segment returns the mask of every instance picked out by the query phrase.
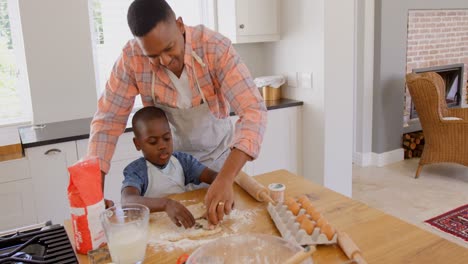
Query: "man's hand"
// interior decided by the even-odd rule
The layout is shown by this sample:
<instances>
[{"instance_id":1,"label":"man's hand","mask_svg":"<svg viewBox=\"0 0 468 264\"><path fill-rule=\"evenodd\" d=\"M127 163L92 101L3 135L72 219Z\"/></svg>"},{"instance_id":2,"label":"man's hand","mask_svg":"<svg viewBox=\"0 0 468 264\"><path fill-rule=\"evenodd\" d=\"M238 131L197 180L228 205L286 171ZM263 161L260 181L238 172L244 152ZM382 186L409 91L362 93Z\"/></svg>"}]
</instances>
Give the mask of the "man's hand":
<instances>
[{"instance_id":1,"label":"man's hand","mask_svg":"<svg viewBox=\"0 0 468 264\"><path fill-rule=\"evenodd\" d=\"M189 228L195 225L195 220L191 212L184 206L180 203L176 201L171 199L167 199L167 202L165 206L165 211L168 215L171 220L179 227L183 225L185 229L186 228Z\"/></svg>"},{"instance_id":2,"label":"man's hand","mask_svg":"<svg viewBox=\"0 0 468 264\"><path fill-rule=\"evenodd\" d=\"M225 214L229 215L234 205L233 181L229 179L225 179L221 177L217 177L214 181L209 188L205 197L205 204L208 210L208 219L211 224L216 225L223 219Z\"/></svg>"}]
</instances>

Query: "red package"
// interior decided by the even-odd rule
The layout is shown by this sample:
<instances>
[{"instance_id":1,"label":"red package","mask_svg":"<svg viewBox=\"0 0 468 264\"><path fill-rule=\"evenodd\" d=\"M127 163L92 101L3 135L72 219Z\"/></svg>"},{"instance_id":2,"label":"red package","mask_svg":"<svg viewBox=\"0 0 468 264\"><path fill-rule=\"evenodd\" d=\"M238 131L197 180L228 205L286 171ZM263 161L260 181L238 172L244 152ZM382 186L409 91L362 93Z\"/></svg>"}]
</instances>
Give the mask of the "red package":
<instances>
[{"instance_id":1,"label":"red package","mask_svg":"<svg viewBox=\"0 0 468 264\"><path fill-rule=\"evenodd\" d=\"M102 188L102 180L98 157L92 157L85 160L81 160L68 168L70 179L68 189L68 196L70 204L71 217L75 243L77 252L81 254L86 254L90 250L98 248L101 244L105 243L104 231L100 221L100 215L105 209Z\"/></svg>"}]
</instances>

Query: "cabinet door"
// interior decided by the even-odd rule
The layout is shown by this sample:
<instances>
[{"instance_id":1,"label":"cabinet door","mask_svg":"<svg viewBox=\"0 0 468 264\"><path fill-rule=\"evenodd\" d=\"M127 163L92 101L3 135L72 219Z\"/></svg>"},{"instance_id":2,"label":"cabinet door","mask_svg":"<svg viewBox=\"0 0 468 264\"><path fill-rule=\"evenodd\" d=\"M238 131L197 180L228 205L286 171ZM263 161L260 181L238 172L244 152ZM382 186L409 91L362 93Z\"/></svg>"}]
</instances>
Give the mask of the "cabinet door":
<instances>
[{"instance_id":1,"label":"cabinet door","mask_svg":"<svg viewBox=\"0 0 468 264\"><path fill-rule=\"evenodd\" d=\"M269 35L278 34L279 30L278 21L278 0L236 0L237 31L238 35L242 36Z\"/></svg>"},{"instance_id":2,"label":"cabinet door","mask_svg":"<svg viewBox=\"0 0 468 264\"><path fill-rule=\"evenodd\" d=\"M18 227L34 224L37 220L35 216L34 202L35 198L33 194L32 181L28 179L26 180L14 181L0 184L0 230L5 230Z\"/></svg>"},{"instance_id":3,"label":"cabinet door","mask_svg":"<svg viewBox=\"0 0 468 264\"><path fill-rule=\"evenodd\" d=\"M62 143L30 148L26 149L26 156L29 161L30 170L33 186L33 194L36 209L37 219L40 222L51 220L55 223L62 224L64 220L70 218L69 201L68 203L67 189L69 181L69 176L67 168L77 161L77 154L75 141Z\"/></svg>"},{"instance_id":4,"label":"cabinet door","mask_svg":"<svg viewBox=\"0 0 468 264\"><path fill-rule=\"evenodd\" d=\"M298 129L300 113L299 107L290 107L292 108L287 108L268 111L268 122L259 156L254 162L254 169L255 175L261 174L281 169L285 169L293 173L300 173L301 162L299 153L300 153L298 137L300 138Z\"/></svg>"},{"instance_id":5,"label":"cabinet door","mask_svg":"<svg viewBox=\"0 0 468 264\"><path fill-rule=\"evenodd\" d=\"M279 0L216 0L216 6L217 30L222 34L231 39L232 43L244 43L259 42L276 41L280 39L279 30Z\"/></svg>"}]
</instances>

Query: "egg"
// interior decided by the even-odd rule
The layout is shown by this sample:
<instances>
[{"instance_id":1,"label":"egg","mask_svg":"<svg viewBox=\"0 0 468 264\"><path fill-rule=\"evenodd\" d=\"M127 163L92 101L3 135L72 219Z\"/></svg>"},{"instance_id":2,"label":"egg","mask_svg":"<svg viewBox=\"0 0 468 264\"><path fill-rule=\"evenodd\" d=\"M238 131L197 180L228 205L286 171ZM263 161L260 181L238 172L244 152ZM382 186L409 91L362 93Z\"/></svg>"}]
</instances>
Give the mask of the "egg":
<instances>
[{"instance_id":1,"label":"egg","mask_svg":"<svg viewBox=\"0 0 468 264\"><path fill-rule=\"evenodd\" d=\"M297 215L299 213L300 209L300 207L298 203L294 201L294 202L288 205L288 209L295 215Z\"/></svg>"},{"instance_id":2,"label":"egg","mask_svg":"<svg viewBox=\"0 0 468 264\"><path fill-rule=\"evenodd\" d=\"M309 219L309 216L307 214L303 214L301 215L300 215L296 217L296 221L299 223L303 223L301 222L305 219Z\"/></svg>"},{"instance_id":3,"label":"egg","mask_svg":"<svg viewBox=\"0 0 468 264\"><path fill-rule=\"evenodd\" d=\"M296 202L294 198L290 197L287 197L284 202L284 204L288 206L289 208L289 205Z\"/></svg>"},{"instance_id":4,"label":"egg","mask_svg":"<svg viewBox=\"0 0 468 264\"><path fill-rule=\"evenodd\" d=\"M315 210L315 208L310 204L304 206L303 207L309 214L310 215L309 211L310 212L311 212Z\"/></svg>"},{"instance_id":5,"label":"egg","mask_svg":"<svg viewBox=\"0 0 468 264\"><path fill-rule=\"evenodd\" d=\"M313 207L311 201L309 200L305 200L301 203L302 207L302 208L307 209L305 208L312 207Z\"/></svg>"},{"instance_id":6,"label":"egg","mask_svg":"<svg viewBox=\"0 0 468 264\"><path fill-rule=\"evenodd\" d=\"M317 222L317 226L320 228L321 228L326 224L328 224L327 220L326 220L323 216L319 218Z\"/></svg>"},{"instance_id":7,"label":"egg","mask_svg":"<svg viewBox=\"0 0 468 264\"><path fill-rule=\"evenodd\" d=\"M304 219L301 224L300 227L300 228L305 230L307 234L311 235L312 234L315 227L315 226L314 222L308 219Z\"/></svg>"},{"instance_id":8,"label":"egg","mask_svg":"<svg viewBox=\"0 0 468 264\"><path fill-rule=\"evenodd\" d=\"M311 216L312 220L316 221L322 217L321 213L318 211L313 207L308 207L307 209L307 213Z\"/></svg>"},{"instance_id":9,"label":"egg","mask_svg":"<svg viewBox=\"0 0 468 264\"><path fill-rule=\"evenodd\" d=\"M308 197L306 195L302 195L298 198L298 202L302 204L303 206L304 204L304 202L309 201L310 201Z\"/></svg>"},{"instance_id":10,"label":"egg","mask_svg":"<svg viewBox=\"0 0 468 264\"><path fill-rule=\"evenodd\" d=\"M333 239L333 237L336 231L335 230L329 223L327 223L323 225L321 229L321 232L326 235L327 239L329 240Z\"/></svg>"}]
</instances>

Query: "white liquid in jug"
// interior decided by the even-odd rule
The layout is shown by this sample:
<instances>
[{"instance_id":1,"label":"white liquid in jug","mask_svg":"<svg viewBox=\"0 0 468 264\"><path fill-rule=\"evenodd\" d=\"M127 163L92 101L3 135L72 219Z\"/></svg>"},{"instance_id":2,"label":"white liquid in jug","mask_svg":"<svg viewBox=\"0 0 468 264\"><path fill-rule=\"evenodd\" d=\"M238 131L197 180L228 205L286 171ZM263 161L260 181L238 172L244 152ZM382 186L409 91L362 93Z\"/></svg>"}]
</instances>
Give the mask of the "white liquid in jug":
<instances>
[{"instance_id":1,"label":"white liquid in jug","mask_svg":"<svg viewBox=\"0 0 468 264\"><path fill-rule=\"evenodd\" d=\"M139 263L143 261L145 255L146 249L147 239L147 235L144 229L133 226L128 226L123 229L117 230L113 230L110 238L108 242L108 245L112 259L114 263L123 264L130 264Z\"/></svg>"}]
</instances>

